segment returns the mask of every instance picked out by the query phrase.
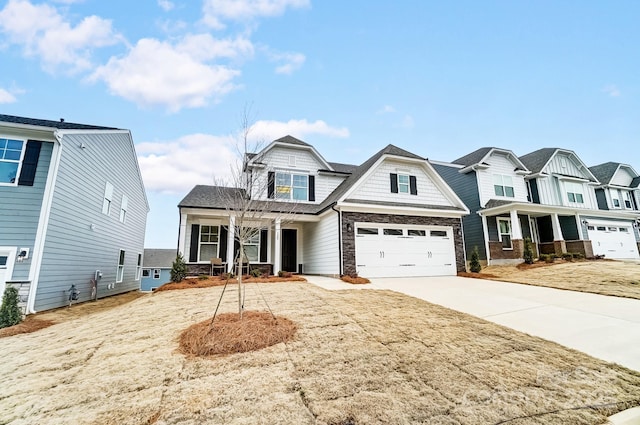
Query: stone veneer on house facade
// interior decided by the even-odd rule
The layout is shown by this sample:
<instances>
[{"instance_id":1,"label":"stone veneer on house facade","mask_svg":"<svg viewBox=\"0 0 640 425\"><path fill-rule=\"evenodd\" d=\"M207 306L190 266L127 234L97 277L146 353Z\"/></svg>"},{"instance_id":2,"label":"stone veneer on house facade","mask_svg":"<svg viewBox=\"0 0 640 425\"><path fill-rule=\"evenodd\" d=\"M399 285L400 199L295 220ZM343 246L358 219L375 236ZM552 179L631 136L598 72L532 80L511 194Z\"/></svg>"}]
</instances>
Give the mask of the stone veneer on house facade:
<instances>
[{"instance_id":1,"label":"stone veneer on house facade","mask_svg":"<svg viewBox=\"0 0 640 425\"><path fill-rule=\"evenodd\" d=\"M464 248L461 226L461 218L455 218L434 217L416 216L406 216L383 214L344 212L342 215L342 241L343 273L346 275L356 274L355 243L355 222L364 222L382 224L387 223L391 224L410 225L439 226L449 226L453 228L454 243L456 259L456 271L463 272L466 270Z\"/></svg>"}]
</instances>

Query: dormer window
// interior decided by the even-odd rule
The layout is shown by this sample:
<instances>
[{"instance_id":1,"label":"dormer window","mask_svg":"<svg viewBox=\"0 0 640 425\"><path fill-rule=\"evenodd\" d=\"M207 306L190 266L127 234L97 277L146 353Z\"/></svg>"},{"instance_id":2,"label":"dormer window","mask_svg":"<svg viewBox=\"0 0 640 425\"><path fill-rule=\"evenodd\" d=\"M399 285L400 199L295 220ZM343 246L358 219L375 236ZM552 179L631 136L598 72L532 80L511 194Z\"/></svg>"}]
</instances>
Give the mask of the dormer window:
<instances>
[{"instance_id":1,"label":"dormer window","mask_svg":"<svg viewBox=\"0 0 640 425\"><path fill-rule=\"evenodd\" d=\"M495 174L493 179L494 181L494 192L496 196L505 197L515 197L512 177L507 175Z\"/></svg>"}]
</instances>

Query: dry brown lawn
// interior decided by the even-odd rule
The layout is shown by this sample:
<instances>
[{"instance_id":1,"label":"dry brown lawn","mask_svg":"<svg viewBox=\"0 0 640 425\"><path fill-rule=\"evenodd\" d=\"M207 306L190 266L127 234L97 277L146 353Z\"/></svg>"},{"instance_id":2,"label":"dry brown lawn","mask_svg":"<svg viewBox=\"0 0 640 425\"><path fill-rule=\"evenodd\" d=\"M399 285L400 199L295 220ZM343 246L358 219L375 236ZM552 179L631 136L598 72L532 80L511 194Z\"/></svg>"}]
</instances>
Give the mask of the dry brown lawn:
<instances>
[{"instance_id":1,"label":"dry brown lawn","mask_svg":"<svg viewBox=\"0 0 640 425\"><path fill-rule=\"evenodd\" d=\"M11 424L373 424L602 424L607 416L640 403L640 374L543 340L519 333L486 321L390 291L361 290L330 292L305 283L247 285L247 309L263 311L265 298L276 315L291 319L299 326L294 340L252 352L204 359L187 357L177 352L179 334L191 325L210 318L222 288L218 287L149 294L112 309L95 312L28 334L0 339L2 358L0 365L0 424ZM233 312L238 298L232 287L223 300L222 312Z\"/></svg>"},{"instance_id":2,"label":"dry brown lawn","mask_svg":"<svg viewBox=\"0 0 640 425\"><path fill-rule=\"evenodd\" d=\"M220 276L204 276L203 278L197 277L194 278L190 277L178 282L169 282L164 284L156 289L154 292L170 290L177 290L199 288L205 288L217 286L223 286L226 284L237 284L237 279L227 279ZM253 277L247 276L243 277L243 283L271 283L294 282L307 282L302 276L292 275L287 277L272 276L258 277Z\"/></svg>"},{"instance_id":3,"label":"dry brown lawn","mask_svg":"<svg viewBox=\"0 0 640 425\"><path fill-rule=\"evenodd\" d=\"M483 278L542 286L607 295L640 299L640 263L604 260L597 261L582 261L545 264L547 263L537 263L531 268L511 266L490 266L483 269L479 276Z\"/></svg>"}]
</instances>

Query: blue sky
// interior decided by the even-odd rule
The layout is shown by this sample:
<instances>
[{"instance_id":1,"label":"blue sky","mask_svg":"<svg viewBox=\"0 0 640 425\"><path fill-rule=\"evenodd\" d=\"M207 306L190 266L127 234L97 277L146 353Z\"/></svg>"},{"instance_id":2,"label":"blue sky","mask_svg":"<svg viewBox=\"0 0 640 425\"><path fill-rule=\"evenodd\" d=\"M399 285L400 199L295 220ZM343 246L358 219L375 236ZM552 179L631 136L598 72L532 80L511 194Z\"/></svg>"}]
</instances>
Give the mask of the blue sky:
<instances>
[{"instance_id":1,"label":"blue sky","mask_svg":"<svg viewBox=\"0 0 640 425\"><path fill-rule=\"evenodd\" d=\"M639 148L640 144L640 3L635 1L464 1L202 0L101 1L97 0L12 0L0 2L0 110L8 114L126 128L132 131L151 206L146 247L176 247L179 201L195 184L211 184L228 173L244 109L249 108L254 140L267 142L289 133L314 145L327 160L359 164L390 143L431 159L450 161L483 146L500 146L521 155L545 146L573 149L588 166L612 160L629 164L640 172Z\"/></svg>"}]
</instances>

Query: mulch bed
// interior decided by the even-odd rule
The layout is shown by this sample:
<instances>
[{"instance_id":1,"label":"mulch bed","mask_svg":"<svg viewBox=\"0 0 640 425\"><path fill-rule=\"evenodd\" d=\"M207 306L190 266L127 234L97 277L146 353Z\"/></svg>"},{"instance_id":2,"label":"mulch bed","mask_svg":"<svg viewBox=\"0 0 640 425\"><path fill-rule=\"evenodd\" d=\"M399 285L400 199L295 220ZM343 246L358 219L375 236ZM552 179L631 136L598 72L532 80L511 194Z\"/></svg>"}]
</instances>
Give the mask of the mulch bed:
<instances>
[{"instance_id":1,"label":"mulch bed","mask_svg":"<svg viewBox=\"0 0 640 425\"><path fill-rule=\"evenodd\" d=\"M471 278L483 279L492 278L497 278L498 276L492 274L479 272L480 273L468 272L459 272L458 271L457 276Z\"/></svg>"},{"instance_id":2,"label":"mulch bed","mask_svg":"<svg viewBox=\"0 0 640 425\"><path fill-rule=\"evenodd\" d=\"M207 357L216 355L240 353L253 351L291 340L296 333L297 325L287 318L274 316L270 312L245 311L241 320L238 313L219 314L212 323L210 319L194 324L181 333L179 341L179 351L189 356Z\"/></svg>"},{"instance_id":3,"label":"mulch bed","mask_svg":"<svg viewBox=\"0 0 640 425\"><path fill-rule=\"evenodd\" d=\"M219 276L212 276L202 279L198 277L192 278L187 278L179 282L169 282L157 288L154 292L170 290L176 290L198 288L205 288L225 285L226 283L233 284L237 283L237 279L229 279L228 281ZM306 282L306 279L299 276L281 277L277 276L261 277L258 278L246 276L242 280L243 283L270 283L293 282Z\"/></svg>"},{"instance_id":4,"label":"mulch bed","mask_svg":"<svg viewBox=\"0 0 640 425\"><path fill-rule=\"evenodd\" d=\"M347 283L354 284L366 284L371 283L369 279L361 277L355 276L356 277L346 275L341 277L341 280Z\"/></svg>"},{"instance_id":5,"label":"mulch bed","mask_svg":"<svg viewBox=\"0 0 640 425\"><path fill-rule=\"evenodd\" d=\"M49 320L45 320L33 318L32 316L28 316L24 321L16 325L0 329L0 338L7 337L20 334L34 332L38 330L46 328L56 323L56 322Z\"/></svg>"}]
</instances>

